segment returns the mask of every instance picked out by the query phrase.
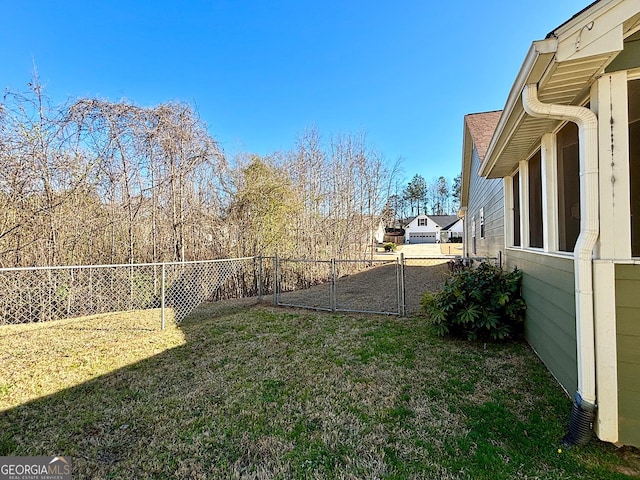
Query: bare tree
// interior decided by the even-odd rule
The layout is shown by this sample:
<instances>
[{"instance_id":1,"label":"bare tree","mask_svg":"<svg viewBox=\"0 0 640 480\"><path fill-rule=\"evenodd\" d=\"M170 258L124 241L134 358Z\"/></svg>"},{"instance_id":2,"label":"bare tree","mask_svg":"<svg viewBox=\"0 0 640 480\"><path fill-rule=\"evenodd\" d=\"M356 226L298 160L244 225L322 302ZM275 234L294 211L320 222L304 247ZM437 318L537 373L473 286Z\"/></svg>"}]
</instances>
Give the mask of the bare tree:
<instances>
[{"instance_id":1,"label":"bare tree","mask_svg":"<svg viewBox=\"0 0 640 480\"><path fill-rule=\"evenodd\" d=\"M0 265L7 266L113 263L202 259L233 255L292 254L316 258L365 256L372 253L373 233L381 218L385 203L398 184L399 161L390 168L382 155L370 146L364 134L342 134L325 141L316 129L305 130L292 150L267 156L239 155L231 166L197 114L188 104L168 103L146 109L126 101L114 102L91 98L80 99L67 106L52 107L36 77L26 93L7 93L0 104Z\"/></svg>"}]
</instances>

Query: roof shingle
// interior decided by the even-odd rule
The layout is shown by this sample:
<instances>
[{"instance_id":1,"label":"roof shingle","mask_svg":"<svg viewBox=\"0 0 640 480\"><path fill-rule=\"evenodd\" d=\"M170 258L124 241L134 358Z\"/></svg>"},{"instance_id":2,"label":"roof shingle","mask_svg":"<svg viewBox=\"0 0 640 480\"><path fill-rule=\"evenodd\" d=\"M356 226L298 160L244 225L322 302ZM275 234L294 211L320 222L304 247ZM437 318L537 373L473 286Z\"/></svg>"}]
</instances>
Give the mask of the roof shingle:
<instances>
[{"instance_id":1,"label":"roof shingle","mask_svg":"<svg viewBox=\"0 0 640 480\"><path fill-rule=\"evenodd\" d=\"M465 124L466 124L481 162L485 156L492 137L498 123L502 110L465 115Z\"/></svg>"}]
</instances>

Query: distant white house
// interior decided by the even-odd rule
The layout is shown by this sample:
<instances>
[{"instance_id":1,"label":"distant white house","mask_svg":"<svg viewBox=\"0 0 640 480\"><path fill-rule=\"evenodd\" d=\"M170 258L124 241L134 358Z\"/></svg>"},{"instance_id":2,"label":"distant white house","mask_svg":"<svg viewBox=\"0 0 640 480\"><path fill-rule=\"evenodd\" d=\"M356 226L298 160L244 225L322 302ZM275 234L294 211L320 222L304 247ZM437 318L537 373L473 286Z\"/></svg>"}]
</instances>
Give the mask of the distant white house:
<instances>
[{"instance_id":1,"label":"distant white house","mask_svg":"<svg viewBox=\"0 0 640 480\"><path fill-rule=\"evenodd\" d=\"M373 237L376 243L381 244L379 243L383 243L385 234L385 226L383 221L381 220L380 219L375 230L373 233Z\"/></svg>"},{"instance_id":2,"label":"distant white house","mask_svg":"<svg viewBox=\"0 0 640 480\"><path fill-rule=\"evenodd\" d=\"M447 239L442 241L448 241L452 238L458 238L462 239L464 231L464 222L463 218L457 218L457 220L447 228Z\"/></svg>"},{"instance_id":3,"label":"distant white house","mask_svg":"<svg viewBox=\"0 0 640 480\"><path fill-rule=\"evenodd\" d=\"M429 243L448 242L451 237L462 237L463 227L463 221L454 215L423 215L409 218L405 228L405 243Z\"/></svg>"}]
</instances>

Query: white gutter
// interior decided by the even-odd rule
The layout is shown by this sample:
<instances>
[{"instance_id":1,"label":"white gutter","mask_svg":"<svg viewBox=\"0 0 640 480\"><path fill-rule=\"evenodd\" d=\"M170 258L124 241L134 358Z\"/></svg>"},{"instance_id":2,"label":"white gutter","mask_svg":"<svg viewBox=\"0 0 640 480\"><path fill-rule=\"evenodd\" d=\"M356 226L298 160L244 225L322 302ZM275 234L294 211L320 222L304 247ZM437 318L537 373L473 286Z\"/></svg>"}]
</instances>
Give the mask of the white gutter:
<instances>
[{"instance_id":1,"label":"white gutter","mask_svg":"<svg viewBox=\"0 0 640 480\"><path fill-rule=\"evenodd\" d=\"M590 110L581 106L544 104L538 100L537 84L526 84L521 92L524 111L534 117L576 122L579 130L580 217L580 232L574 251L575 288L576 294L576 317L578 376L578 393L584 401L592 406L596 405L594 313L592 267L592 253L599 233L598 200L598 153L597 116Z\"/></svg>"}]
</instances>

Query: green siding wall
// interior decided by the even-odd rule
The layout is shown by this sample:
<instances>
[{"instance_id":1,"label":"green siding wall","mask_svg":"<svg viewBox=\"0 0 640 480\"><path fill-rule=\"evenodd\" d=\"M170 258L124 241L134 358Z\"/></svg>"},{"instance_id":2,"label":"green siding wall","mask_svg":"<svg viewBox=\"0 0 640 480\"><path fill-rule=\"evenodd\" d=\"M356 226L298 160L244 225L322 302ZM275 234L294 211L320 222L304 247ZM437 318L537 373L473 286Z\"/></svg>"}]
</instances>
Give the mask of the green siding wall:
<instances>
[{"instance_id":1,"label":"green siding wall","mask_svg":"<svg viewBox=\"0 0 640 480\"><path fill-rule=\"evenodd\" d=\"M619 432L619 441L625 444L640 447L640 265L616 265L616 313L618 388Z\"/></svg>"},{"instance_id":2,"label":"green siding wall","mask_svg":"<svg viewBox=\"0 0 640 480\"><path fill-rule=\"evenodd\" d=\"M511 270L516 267L523 271L523 295L527 303L527 309L525 323L525 337L548 368L567 392L571 395L577 390L577 356L575 310L574 263L572 258L563 258L510 249L506 255L507 268Z\"/></svg>"}]
</instances>

